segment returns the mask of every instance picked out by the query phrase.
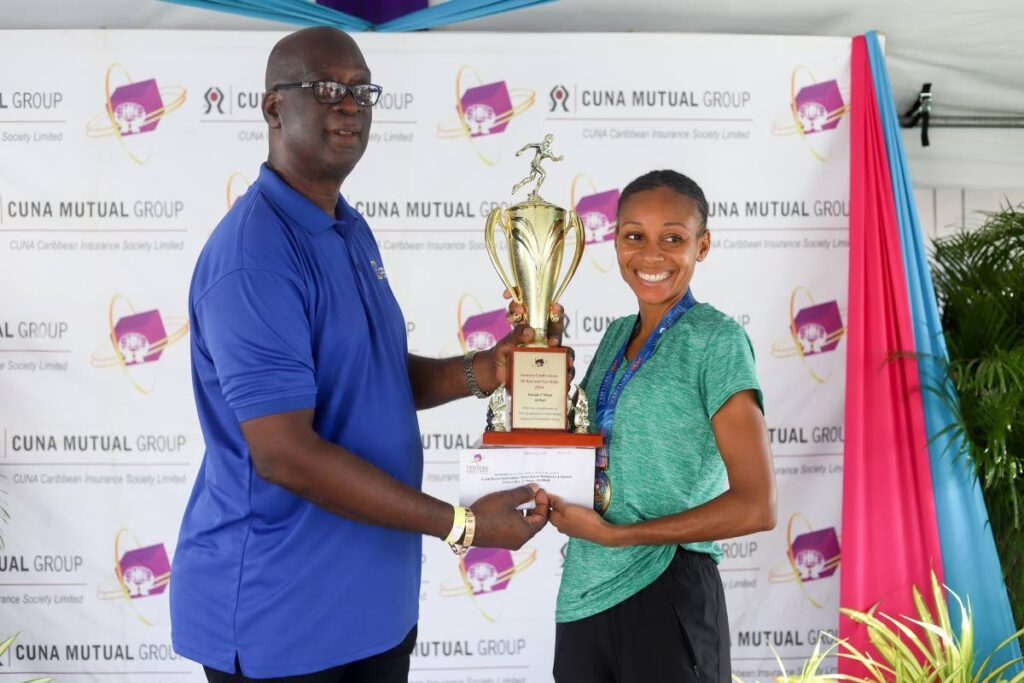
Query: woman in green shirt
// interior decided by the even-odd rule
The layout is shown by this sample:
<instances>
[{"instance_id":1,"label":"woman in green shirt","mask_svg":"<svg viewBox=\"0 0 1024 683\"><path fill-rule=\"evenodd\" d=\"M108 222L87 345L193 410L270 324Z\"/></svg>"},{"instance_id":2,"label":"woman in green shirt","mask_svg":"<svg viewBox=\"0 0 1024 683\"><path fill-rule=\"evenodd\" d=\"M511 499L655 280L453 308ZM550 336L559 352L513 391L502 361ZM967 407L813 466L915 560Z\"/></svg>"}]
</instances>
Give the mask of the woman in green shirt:
<instances>
[{"instance_id":1,"label":"woman in green shirt","mask_svg":"<svg viewBox=\"0 0 1024 683\"><path fill-rule=\"evenodd\" d=\"M716 566L723 552L714 541L770 529L775 526L775 483L750 339L736 322L709 304L696 302L689 290L694 269L710 252L706 199L699 185L675 171L654 171L632 181L620 195L615 246L621 275L637 297L639 314L620 318L609 327L582 383L590 399L591 423L600 425L606 444L599 457L599 481L609 485L595 494L596 508L603 492L607 509L602 514L551 496L550 522L570 537L558 598L554 673L557 683L692 681L730 681L729 636L723 587Z\"/></svg>"}]
</instances>

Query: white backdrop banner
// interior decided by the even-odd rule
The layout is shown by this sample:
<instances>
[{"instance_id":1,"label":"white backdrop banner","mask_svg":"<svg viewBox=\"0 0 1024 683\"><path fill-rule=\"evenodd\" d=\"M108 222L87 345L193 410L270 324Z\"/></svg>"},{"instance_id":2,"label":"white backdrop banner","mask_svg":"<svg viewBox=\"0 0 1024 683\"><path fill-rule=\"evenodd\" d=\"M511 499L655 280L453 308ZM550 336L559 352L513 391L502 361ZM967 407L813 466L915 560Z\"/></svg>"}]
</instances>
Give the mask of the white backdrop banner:
<instances>
[{"instance_id":1,"label":"white backdrop banner","mask_svg":"<svg viewBox=\"0 0 1024 683\"><path fill-rule=\"evenodd\" d=\"M837 628L848 231L849 39L675 35L454 34L356 35L377 82L384 86L366 155L342 191L367 218L379 241L393 288L405 312L411 351L436 358L487 345L506 332L500 283L484 250L483 219L529 169L514 151L550 132L564 161L549 165L544 197L577 210L586 223L589 245L566 295L567 343L576 347L581 374L611 319L635 311L635 301L618 274L611 240L618 192L634 177L653 168L674 168L696 178L710 199L713 249L694 277L694 293L739 320L752 338L764 391L779 488L779 526L770 532L727 541L721 570L728 598L734 671L749 681L776 672L772 647L792 666L811 651L820 631ZM170 649L167 584L179 523L204 450L193 403L188 359L187 288L195 258L217 221L254 178L268 150L260 108L266 55L281 34L217 32L25 32L0 32L0 501L4 547L0 552L0 641L18 635L0 659L0 683L50 676L59 681L182 683L203 680L201 669ZM443 543L424 541L420 634L410 680L424 683L549 681L553 648L553 610L566 539L548 528L520 551L475 550L466 558L472 585L463 583L457 560ZM455 502L459 450L477 440L484 426L485 402L469 399L421 414L426 492Z\"/></svg>"}]
</instances>

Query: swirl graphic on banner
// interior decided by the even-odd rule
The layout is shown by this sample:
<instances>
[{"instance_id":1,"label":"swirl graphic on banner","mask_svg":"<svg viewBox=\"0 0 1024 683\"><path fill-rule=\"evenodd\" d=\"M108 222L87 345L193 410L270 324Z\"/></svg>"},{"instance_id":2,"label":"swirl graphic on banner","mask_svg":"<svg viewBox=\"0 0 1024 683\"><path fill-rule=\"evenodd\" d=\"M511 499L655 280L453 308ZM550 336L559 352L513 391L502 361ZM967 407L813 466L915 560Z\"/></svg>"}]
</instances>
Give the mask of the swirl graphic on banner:
<instances>
[{"instance_id":1,"label":"swirl graphic on banner","mask_svg":"<svg viewBox=\"0 0 1024 683\"><path fill-rule=\"evenodd\" d=\"M138 313L127 297L117 293L112 299L108 311L108 325L111 348L101 347L92 353L90 364L94 367L103 368L119 366L123 369L134 387L141 393L149 394L155 385L145 386L136 375L135 367L160 360L165 348L179 341L188 334L189 326L187 318L174 317L162 318L157 308Z\"/></svg>"},{"instance_id":2,"label":"swirl graphic on banner","mask_svg":"<svg viewBox=\"0 0 1024 683\"><path fill-rule=\"evenodd\" d=\"M826 161L825 155L816 148L810 136L837 128L841 119L850 111L836 79L819 82L809 68L799 65L793 69L790 79L790 102L788 114L774 123L771 133L781 136L798 135L808 147L814 157L820 161Z\"/></svg>"},{"instance_id":3,"label":"swirl graphic on banner","mask_svg":"<svg viewBox=\"0 0 1024 683\"><path fill-rule=\"evenodd\" d=\"M830 527L814 530L808 520L801 513L795 513L790 517L787 527L787 550L785 560L775 564L769 571L769 582L774 583L798 583L804 595L813 606L821 609L828 600L823 591L815 590L807 584L833 576L839 567L841 554L838 536L834 527ZM806 531L794 537L794 526L799 520Z\"/></svg>"},{"instance_id":4,"label":"swirl graphic on banner","mask_svg":"<svg viewBox=\"0 0 1024 683\"><path fill-rule=\"evenodd\" d=\"M480 612L484 619L490 622L496 622L498 618L489 612L480 601L480 597L504 591L509 585L512 578L524 571L536 561L537 550L533 548L526 548L514 553L507 549L471 547L459 562L459 579L446 580L440 587L440 592L443 597L457 597L468 596Z\"/></svg>"},{"instance_id":5,"label":"swirl graphic on banner","mask_svg":"<svg viewBox=\"0 0 1024 683\"><path fill-rule=\"evenodd\" d=\"M105 101L104 112L96 116L87 124L86 132L89 137L116 137L131 159L140 165L149 160L140 157L126 139L133 136L155 131L159 123L166 115L182 106L187 96L187 90L179 86L160 88L154 78L135 82L121 64L113 64L107 70L104 83ZM115 72L119 75L122 84L112 89Z\"/></svg>"},{"instance_id":6,"label":"swirl graphic on banner","mask_svg":"<svg viewBox=\"0 0 1024 683\"><path fill-rule=\"evenodd\" d=\"M584 172L574 176L570 190L570 204L578 214L584 227L586 245L590 246L608 242L614 242L617 222L617 210L620 192L617 188L598 192L595 184ZM606 263L591 254L591 262L599 272L610 272L614 263L614 259ZM589 193L577 199L580 183L586 183Z\"/></svg>"},{"instance_id":7,"label":"swirl graphic on banner","mask_svg":"<svg viewBox=\"0 0 1024 683\"><path fill-rule=\"evenodd\" d=\"M496 153L493 158L485 154L478 139L498 134L506 129L510 121L532 107L536 100L535 90L525 88L509 89L505 81L497 81L485 84L472 66L464 65L458 70L455 81L455 92L457 121L447 120L437 125L437 135L442 139L466 139L478 157L487 165L495 165L500 158ZM469 73L475 78L475 85L464 90L464 81Z\"/></svg>"},{"instance_id":8,"label":"swirl graphic on banner","mask_svg":"<svg viewBox=\"0 0 1024 683\"><path fill-rule=\"evenodd\" d=\"M247 191L251 184L247 176L240 172L235 172L228 176L226 191L226 199L227 209L230 210L234 205Z\"/></svg>"},{"instance_id":9,"label":"swirl graphic on banner","mask_svg":"<svg viewBox=\"0 0 1024 683\"><path fill-rule=\"evenodd\" d=\"M807 288L801 286L794 289L790 299L789 314L790 339L784 342L775 342L772 346L772 356L776 358L788 358L799 356L806 369L818 383L825 383L831 376L830 370L823 376L820 371L825 371L809 358L834 351L846 333L841 311L836 300L831 300L817 305ZM797 297L801 292L810 304L797 310Z\"/></svg>"},{"instance_id":10,"label":"swirl graphic on banner","mask_svg":"<svg viewBox=\"0 0 1024 683\"><path fill-rule=\"evenodd\" d=\"M124 527L115 535L114 548L114 577L97 588L97 596L104 600L126 600L141 622L149 626L154 626L159 620L150 609L144 610L139 607L137 600L164 593L169 583L171 567L164 545L158 544L143 547L134 533ZM131 549L125 549L130 545Z\"/></svg>"}]
</instances>

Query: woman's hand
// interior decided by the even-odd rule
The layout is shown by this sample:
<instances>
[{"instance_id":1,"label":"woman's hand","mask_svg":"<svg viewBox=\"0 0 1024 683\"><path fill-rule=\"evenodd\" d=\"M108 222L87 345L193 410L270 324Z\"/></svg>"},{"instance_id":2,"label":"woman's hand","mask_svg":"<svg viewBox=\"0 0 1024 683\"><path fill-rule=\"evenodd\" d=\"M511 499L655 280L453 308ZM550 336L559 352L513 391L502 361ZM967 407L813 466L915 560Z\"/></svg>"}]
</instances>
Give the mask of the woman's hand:
<instances>
[{"instance_id":1,"label":"woman's hand","mask_svg":"<svg viewBox=\"0 0 1024 683\"><path fill-rule=\"evenodd\" d=\"M549 501L549 521L561 532L569 536L586 540L605 546L615 547L623 545L620 541L620 528L606 521L592 509L583 506L567 503L559 497L548 493Z\"/></svg>"}]
</instances>

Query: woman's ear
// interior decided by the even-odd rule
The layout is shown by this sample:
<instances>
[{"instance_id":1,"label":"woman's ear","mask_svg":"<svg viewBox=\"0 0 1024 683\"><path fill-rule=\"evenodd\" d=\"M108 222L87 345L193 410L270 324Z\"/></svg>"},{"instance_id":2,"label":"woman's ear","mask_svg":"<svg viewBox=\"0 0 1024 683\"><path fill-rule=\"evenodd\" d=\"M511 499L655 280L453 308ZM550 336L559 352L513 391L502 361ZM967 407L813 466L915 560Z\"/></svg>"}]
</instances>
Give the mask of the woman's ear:
<instances>
[{"instance_id":1,"label":"woman's ear","mask_svg":"<svg viewBox=\"0 0 1024 683\"><path fill-rule=\"evenodd\" d=\"M711 234L709 230L705 228L698 240L698 247L697 260L698 262L703 261L709 252L711 247Z\"/></svg>"}]
</instances>

